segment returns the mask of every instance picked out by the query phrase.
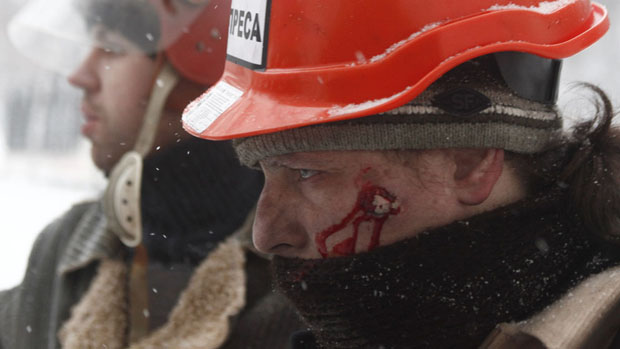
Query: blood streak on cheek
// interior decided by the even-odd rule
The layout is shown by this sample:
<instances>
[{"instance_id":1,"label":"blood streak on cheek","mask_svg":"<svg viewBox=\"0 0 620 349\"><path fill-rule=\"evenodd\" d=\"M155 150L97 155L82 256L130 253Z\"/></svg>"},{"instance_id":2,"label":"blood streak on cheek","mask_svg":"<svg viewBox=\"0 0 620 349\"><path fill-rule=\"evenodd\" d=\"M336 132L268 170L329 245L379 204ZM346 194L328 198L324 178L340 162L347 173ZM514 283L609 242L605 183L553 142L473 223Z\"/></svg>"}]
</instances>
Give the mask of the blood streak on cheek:
<instances>
[{"instance_id":1,"label":"blood streak on cheek","mask_svg":"<svg viewBox=\"0 0 620 349\"><path fill-rule=\"evenodd\" d=\"M396 196L389 192L384 188L366 182L362 187L359 193L355 204L351 212L340 222L329 227L315 236L315 241L319 252L324 258L328 256L329 252L326 244L327 240L330 236L343 229L351 222L353 226L353 231L352 236L336 244L332 249L333 253L339 255L350 255L355 253L355 248L358 236L360 224L364 222L372 222L373 226L371 238L368 247L368 251L378 247L383 225L390 216L400 214L400 208L396 200Z\"/></svg>"}]
</instances>

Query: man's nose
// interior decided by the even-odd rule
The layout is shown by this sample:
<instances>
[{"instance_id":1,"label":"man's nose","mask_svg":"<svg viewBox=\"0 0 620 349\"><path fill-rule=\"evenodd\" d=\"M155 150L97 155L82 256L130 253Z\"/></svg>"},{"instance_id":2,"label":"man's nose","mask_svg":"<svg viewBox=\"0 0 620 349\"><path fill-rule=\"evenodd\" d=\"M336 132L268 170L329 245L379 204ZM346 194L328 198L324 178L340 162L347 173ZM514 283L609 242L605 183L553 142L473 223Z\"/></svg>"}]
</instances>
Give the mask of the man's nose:
<instances>
[{"instance_id":1,"label":"man's nose","mask_svg":"<svg viewBox=\"0 0 620 349\"><path fill-rule=\"evenodd\" d=\"M299 220L295 203L294 195L290 195L282 188L276 184L270 183L269 179L266 179L265 185L258 201L256 215L253 227L253 241L256 248L263 253L274 254L286 257L302 257L310 258L315 256L308 256L308 253L311 249L309 238L302 224Z\"/></svg>"},{"instance_id":2,"label":"man's nose","mask_svg":"<svg viewBox=\"0 0 620 349\"><path fill-rule=\"evenodd\" d=\"M67 79L70 84L86 91L92 91L97 89L100 83L97 69L98 59L98 49L92 49L80 64L70 75Z\"/></svg>"}]
</instances>

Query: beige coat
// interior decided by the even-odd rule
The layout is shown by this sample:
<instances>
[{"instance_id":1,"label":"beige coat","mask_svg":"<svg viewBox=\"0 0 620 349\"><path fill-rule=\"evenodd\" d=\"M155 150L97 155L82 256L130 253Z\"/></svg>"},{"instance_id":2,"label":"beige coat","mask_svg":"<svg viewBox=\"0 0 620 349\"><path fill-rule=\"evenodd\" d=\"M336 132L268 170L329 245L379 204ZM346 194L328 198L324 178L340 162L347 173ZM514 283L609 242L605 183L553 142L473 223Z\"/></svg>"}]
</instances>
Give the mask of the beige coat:
<instances>
[{"instance_id":1,"label":"beige coat","mask_svg":"<svg viewBox=\"0 0 620 349\"><path fill-rule=\"evenodd\" d=\"M551 305L535 316L523 322L499 324L480 347L484 349L543 348L547 349L608 348L620 329L620 267L616 267L590 277L571 290L562 298Z\"/></svg>"}]
</instances>

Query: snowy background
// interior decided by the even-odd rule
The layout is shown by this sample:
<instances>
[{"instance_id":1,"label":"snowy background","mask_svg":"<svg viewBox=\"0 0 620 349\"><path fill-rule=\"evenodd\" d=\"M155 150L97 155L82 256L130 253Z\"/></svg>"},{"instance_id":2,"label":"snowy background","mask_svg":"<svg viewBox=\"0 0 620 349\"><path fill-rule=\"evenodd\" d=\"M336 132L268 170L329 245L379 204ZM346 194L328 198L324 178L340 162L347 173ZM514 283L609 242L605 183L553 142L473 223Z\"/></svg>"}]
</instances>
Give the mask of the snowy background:
<instances>
[{"instance_id":1,"label":"snowy background","mask_svg":"<svg viewBox=\"0 0 620 349\"><path fill-rule=\"evenodd\" d=\"M43 70L19 55L10 45L6 37L6 23L24 1L20 0L0 0L0 150L0 290L19 284L23 275L31 246L40 230L76 202L96 197L103 187L105 181L89 160L89 146L79 135L81 119L79 108L80 93L68 85L64 78ZM609 9L612 24L611 31L600 41L584 52L565 61L564 65L560 105L575 110L583 110L583 103L579 103L580 96L570 91L570 81L588 81L599 85L609 93L616 104L620 105L620 2L616 0L600 0Z\"/></svg>"},{"instance_id":2,"label":"snowy background","mask_svg":"<svg viewBox=\"0 0 620 349\"><path fill-rule=\"evenodd\" d=\"M81 117L79 110L80 92L70 86L63 77L44 70L17 53L9 43L6 34L6 25L11 16L25 0L0 0L0 210L0 290L16 285L21 281L32 244L40 230L77 202L97 197L105 181L89 160L89 145L80 135Z\"/></svg>"}]
</instances>

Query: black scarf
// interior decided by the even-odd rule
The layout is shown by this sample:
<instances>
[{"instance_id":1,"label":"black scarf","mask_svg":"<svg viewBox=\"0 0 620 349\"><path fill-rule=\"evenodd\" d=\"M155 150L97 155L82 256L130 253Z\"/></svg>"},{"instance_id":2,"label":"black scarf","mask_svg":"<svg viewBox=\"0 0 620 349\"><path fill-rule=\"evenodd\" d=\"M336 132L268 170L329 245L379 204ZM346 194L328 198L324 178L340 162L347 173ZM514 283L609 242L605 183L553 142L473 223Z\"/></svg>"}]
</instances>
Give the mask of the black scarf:
<instances>
[{"instance_id":1,"label":"black scarf","mask_svg":"<svg viewBox=\"0 0 620 349\"><path fill-rule=\"evenodd\" d=\"M553 192L422 233L413 238L357 255L320 260L310 260L275 258L273 266L277 287L290 298L313 332L319 345L327 348L476 348L498 323L525 320L556 300L572 286L586 277L619 263L620 257L586 235L578 220L566 214L565 195Z\"/></svg>"},{"instance_id":2,"label":"black scarf","mask_svg":"<svg viewBox=\"0 0 620 349\"><path fill-rule=\"evenodd\" d=\"M193 139L166 149L158 150L144 161L141 195L141 202L143 226L143 240L151 259L165 264L172 263L189 263L195 265L204 259L213 248L242 225L257 199L264 181L260 172L243 167L239 163L229 142L215 142L197 139Z\"/></svg>"}]
</instances>

